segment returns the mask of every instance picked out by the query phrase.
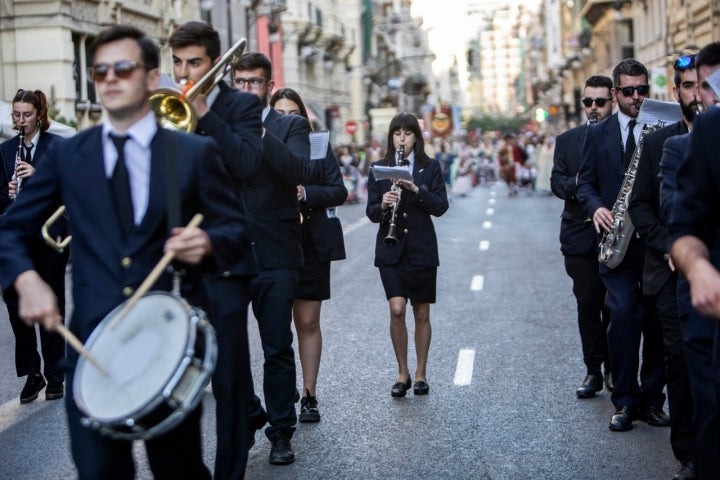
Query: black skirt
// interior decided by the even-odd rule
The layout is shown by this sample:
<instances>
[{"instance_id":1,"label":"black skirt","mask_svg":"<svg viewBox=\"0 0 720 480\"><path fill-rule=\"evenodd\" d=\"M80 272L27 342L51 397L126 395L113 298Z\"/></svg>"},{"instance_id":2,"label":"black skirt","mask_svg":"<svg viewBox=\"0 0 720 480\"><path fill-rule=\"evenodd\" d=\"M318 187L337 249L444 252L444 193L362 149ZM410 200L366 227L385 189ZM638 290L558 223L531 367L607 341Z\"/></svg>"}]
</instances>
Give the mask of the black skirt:
<instances>
[{"instance_id":1,"label":"black skirt","mask_svg":"<svg viewBox=\"0 0 720 480\"><path fill-rule=\"evenodd\" d=\"M436 281L437 267L416 266L410 265L407 255L403 252L399 261L396 265L379 267L380 275L387 299L394 297L403 297L410 300L413 303L435 303L436 299Z\"/></svg>"},{"instance_id":2,"label":"black skirt","mask_svg":"<svg viewBox=\"0 0 720 480\"><path fill-rule=\"evenodd\" d=\"M305 256L305 265L300 272L299 283L295 294L295 298L305 300L309 300L322 301L330 298L330 262L318 262L317 260L308 262L308 255Z\"/></svg>"}]
</instances>

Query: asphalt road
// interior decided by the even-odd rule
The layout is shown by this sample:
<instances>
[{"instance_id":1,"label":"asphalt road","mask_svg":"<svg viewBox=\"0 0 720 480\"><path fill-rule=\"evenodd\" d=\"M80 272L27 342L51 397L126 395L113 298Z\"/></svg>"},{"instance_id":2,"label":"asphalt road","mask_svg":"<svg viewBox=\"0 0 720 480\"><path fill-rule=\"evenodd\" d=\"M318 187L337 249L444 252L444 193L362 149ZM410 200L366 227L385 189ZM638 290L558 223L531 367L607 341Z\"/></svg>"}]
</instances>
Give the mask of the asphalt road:
<instances>
[{"instance_id":1,"label":"asphalt road","mask_svg":"<svg viewBox=\"0 0 720 480\"><path fill-rule=\"evenodd\" d=\"M617 479L652 480L670 478L678 466L669 447L669 430L636 423L632 432L610 432L607 425L614 410L605 391L592 400L578 400L573 393L584 375L570 279L565 274L557 240L562 203L554 197L524 193L508 198L504 185L476 188L469 196L453 199L450 210L436 222L440 244L441 266L438 272L438 301L431 309L433 335L428 372L429 396L392 399L389 391L396 378L396 365L389 337L387 305L373 257L376 227L364 218L364 204L344 205L338 212L344 225L348 259L332 264L332 299L323 305L322 323L324 346L318 389L321 423L299 425L292 442L298 459L291 466L268 465L269 443L260 433L250 454L247 479L273 479ZM17 398L25 380L15 378L13 355L14 340L3 307L0 322L0 479L74 479L62 402L39 400L20 407ZM214 400L210 393L205 397L204 433L207 464L212 467L214 448ZM251 352L256 386L260 383L262 357L254 319L250 319ZM136 445L139 478L150 478L140 443ZM414 368L414 347L410 344L410 369Z\"/></svg>"}]
</instances>

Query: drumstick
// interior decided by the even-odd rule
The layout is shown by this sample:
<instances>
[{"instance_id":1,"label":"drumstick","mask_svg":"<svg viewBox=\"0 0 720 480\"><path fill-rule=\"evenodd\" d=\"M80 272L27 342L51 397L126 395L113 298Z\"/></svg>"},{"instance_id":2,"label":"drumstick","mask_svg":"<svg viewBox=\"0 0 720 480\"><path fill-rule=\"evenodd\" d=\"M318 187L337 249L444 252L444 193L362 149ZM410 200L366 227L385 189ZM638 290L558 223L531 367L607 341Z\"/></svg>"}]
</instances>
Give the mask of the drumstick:
<instances>
[{"instance_id":1,"label":"drumstick","mask_svg":"<svg viewBox=\"0 0 720 480\"><path fill-rule=\"evenodd\" d=\"M125 305L111 323L110 328L115 329L122 319L137 302L154 284L175 256L175 251L170 250L165 254L152 270L136 291L128 300ZM198 213L190 221L185 228L193 228L199 226L203 219L203 215Z\"/></svg>"},{"instance_id":2,"label":"drumstick","mask_svg":"<svg viewBox=\"0 0 720 480\"><path fill-rule=\"evenodd\" d=\"M53 328L62 336L63 336L70 346L78 353L84 357L98 369L105 376L109 375L107 371L103 368L92 354L86 349L84 347L77 337L61 323L56 323Z\"/></svg>"}]
</instances>

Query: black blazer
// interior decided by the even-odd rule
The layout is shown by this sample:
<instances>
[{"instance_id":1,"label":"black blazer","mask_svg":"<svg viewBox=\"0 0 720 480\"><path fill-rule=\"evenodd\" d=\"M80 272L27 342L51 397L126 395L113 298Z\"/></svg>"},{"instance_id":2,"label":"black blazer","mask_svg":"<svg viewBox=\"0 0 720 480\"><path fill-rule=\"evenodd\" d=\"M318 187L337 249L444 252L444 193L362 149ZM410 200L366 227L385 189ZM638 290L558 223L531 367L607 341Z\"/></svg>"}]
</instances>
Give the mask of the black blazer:
<instances>
[{"instance_id":1,"label":"black blazer","mask_svg":"<svg viewBox=\"0 0 720 480\"><path fill-rule=\"evenodd\" d=\"M325 159L311 160L308 175L303 185L305 189L306 199L300 202L300 207L304 220L301 226L305 259L310 249L314 252L318 260L323 263L346 258L343 233L339 218L333 215L328 217L328 208L342 205L347 198L348 193L343 181L339 165L329 145Z\"/></svg>"},{"instance_id":2,"label":"black blazer","mask_svg":"<svg viewBox=\"0 0 720 480\"><path fill-rule=\"evenodd\" d=\"M437 239L431 215L438 217L444 214L449 206L445 184L439 163L423 153L415 159L413 173L414 182L419 188L419 192L414 194L406 190L402 191L400 204L396 216L396 228L397 244L390 246L385 244L384 239L387 234L392 209L382 210L382 195L391 188L391 180L376 180L371 170L368 182L368 202L365 215L374 223L380 223L376 237L375 256L374 266L389 266L397 264L404 250L412 265L427 267L439 266L439 259ZM372 163L374 165L383 165L385 160Z\"/></svg>"},{"instance_id":3,"label":"black blazer","mask_svg":"<svg viewBox=\"0 0 720 480\"><path fill-rule=\"evenodd\" d=\"M254 176L241 184L240 197L243 203L247 224L259 265L263 269L293 269L300 268L304 265L300 233L300 212L297 197L297 185L302 184L307 176L310 161L309 124L305 118L295 115L282 115L270 109L263 123L265 134L262 141L263 149L262 161L260 167Z\"/></svg>"},{"instance_id":4,"label":"black blazer","mask_svg":"<svg viewBox=\"0 0 720 480\"><path fill-rule=\"evenodd\" d=\"M643 273L643 289L646 294L656 294L671 276L672 272L667 261L664 256L667 252L667 229L660 217L660 183L659 174L664 142L667 138L688 132L684 122L680 121L659 130L645 134L644 140L634 183L630 198L628 211L634 226L647 247Z\"/></svg>"},{"instance_id":5,"label":"black blazer","mask_svg":"<svg viewBox=\"0 0 720 480\"><path fill-rule=\"evenodd\" d=\"M588 126L583 147L582 159L578 179L578 183L576 196L585 211L586 215L591 218L596 210L601 207L612 209L620 190L625 171L623 159L622 139L617 112L597 124Z\"/></svg>"},{"instance_id":6,"label":"black blazer","mask_svg":"<svg viewBox=\"0 0 720 480\"><path fill-rule=\"evenodd\" d=\"M551 190L559 198L564 199L564 207L561 216L560 238L561 252L565 255L585 255L594 254L597 249L597 236L592 223L583 209L576 196L577 184L577 175L580 165L583 143L588 125L584 124L564 132L556 138L551 176Z\"/></svg>"},{"instance_id":7,"label":"black blazer","mask_svg":"<svg viewBox=\"0 0 720 480\"><path fill-rule=\"evenodd\" d=\"M66 205L73 239L73 311L70 329L84 342L103 317L132 294L163 255L163 246L167 237L165 152L170 141L175 144L180 161L176 161L179 190L181 220L185 225L196 212L205 216L202 226L212 242L212 255L204 260L200 268L205 271L221 270L235 264L249 247L239 208L215 142L198 136L160 129L151 142L150 195L146 215L126 243L123 239L104 167L100 127L93 127L70 138L54 142L39 165L32 179L0 223L0 286L4 289L13 283L19 274L34 268L25 245L60 202ZM198 292L199 268L188 266L183 285L185 293ZM164 273L153 288L159 290L171 290L171 276Z\"/></svg>"},{"instance_id":8,"label":"black blazer","mask_svg":"<svg viewBox=\"0 0 720 480\"><path fill-rule=\"evenodd\" d=\"M233 191L240 200L242 183L252 178L260 167L262 159L262 105L258 96L254 94L233 89L222 80L218 84L220 92L211 106L209 112L198 121L195 133L212 137L220 147L225 167L230 174L233 181ZM253 275L257 273L257 265L255 255L247 255L237 264L222 274Z\"/></svg>"}]
</instances>

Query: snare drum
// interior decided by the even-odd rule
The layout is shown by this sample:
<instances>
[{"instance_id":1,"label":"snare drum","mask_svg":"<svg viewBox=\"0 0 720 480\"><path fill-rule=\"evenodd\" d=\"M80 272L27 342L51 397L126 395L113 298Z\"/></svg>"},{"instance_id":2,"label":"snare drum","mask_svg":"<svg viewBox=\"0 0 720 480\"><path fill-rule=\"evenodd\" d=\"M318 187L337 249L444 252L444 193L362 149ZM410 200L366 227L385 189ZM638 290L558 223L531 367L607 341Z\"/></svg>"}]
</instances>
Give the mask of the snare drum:
<instances>
[{"instance_id":1,"label":"snare drum","mask_svg":"<svg viewBox=\"0 0 720 480\"><path fill-rule=\"evenodd\" d=\"M76 403L84 416L82 424L115 438L145 440L167 432L180 423L200 402L214 370L217 358L217 344L214 332L203 311L189 305L183 300L167 292L150 292L139 300L116 325L110 326L124 305L120 305L104 318L88 339L85 347L109 374L105 375L83 357L79 358L74 379L73 392Z\"/></svg>"}]
</instances>

